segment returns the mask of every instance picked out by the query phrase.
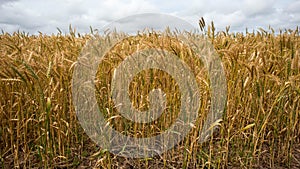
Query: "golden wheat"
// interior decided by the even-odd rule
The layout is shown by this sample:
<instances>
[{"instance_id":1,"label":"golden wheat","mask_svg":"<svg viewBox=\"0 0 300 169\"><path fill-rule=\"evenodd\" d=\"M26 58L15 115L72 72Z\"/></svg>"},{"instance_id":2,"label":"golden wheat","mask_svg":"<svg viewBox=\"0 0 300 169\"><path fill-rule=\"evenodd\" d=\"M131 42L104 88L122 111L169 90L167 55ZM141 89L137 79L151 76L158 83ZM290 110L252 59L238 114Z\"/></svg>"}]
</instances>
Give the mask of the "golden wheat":
<instances>
[{"instance_id":1,"label":"golden wheat","mask_svg":"<svg viewBox=\"0 0 300 169\"><path fill-rule=\"evenodd\" d=\"M215 47L225 67L228 89L228 96L226 108L219 132L215 133L208 142L201 144L197 142L202 123L200 118L198 124L178 146L158 157L146 159L128 159L113 155L95 144L91 141L80 126L75 114L71 97L71 82L74 68L77 58L85 44L93 35L80 35L71 30L70 34L66 35L59 34L50 36L41 34L36 36L30 36L21 32L0 35L1 52L0 67L0 164L3 168L64 167L85 167L114 168L118 167L155 168L159 167L170 168L223 168L238 167L247 168L263 166L269 168L280 167L300 167L300 126L299 122L300 104L300 46L299 29L293 30L287 30L278 34L271 31L261 30L255 33L229 33L229 29L224 32L216 33L213 24L208 26L206 35ZM128 55L137 50L157 45L171 51L191 66L203 91L200 112L205 114L209 108L209 91L205 81L200 81L207 78L199 60L191 55L189 49L181 45L175 38L163 37L153 34L149 36L144 35L128 38L118 44L106 55L105 60L99 68L97 83L98 105L108 117L114 117L112 124L116 129L137 137L143 137L158 134L170 125L179 109L178 87L175 81L167 74L158 70L146 70L137 75L131 83L130 88L130 97L133 101L134 106L141 110L145 110L150 107L145 95L154 88L164 88L167 94L168 108L164 116L154 124L140 125L119 117L110 99L108 86L112 75L110 71Z\"/></svg>"}]
</instances>

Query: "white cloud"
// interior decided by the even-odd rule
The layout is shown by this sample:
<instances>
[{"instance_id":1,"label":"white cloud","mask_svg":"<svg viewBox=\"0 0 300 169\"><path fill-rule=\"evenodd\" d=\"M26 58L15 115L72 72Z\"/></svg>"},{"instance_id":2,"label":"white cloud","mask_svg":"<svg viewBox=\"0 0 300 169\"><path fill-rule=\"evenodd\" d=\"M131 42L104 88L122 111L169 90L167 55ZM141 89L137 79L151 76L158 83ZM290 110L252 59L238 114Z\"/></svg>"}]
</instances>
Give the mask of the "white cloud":
<instances>
[{"instance_id":1,"label":"white cloud","mask_svg":"<svg viewBox=\"0 0 300 169\"><path fill-rule=\"evenodd\" d=\"M153 29L157 31L162 31L168 28L174 31L174 30L183 31L183 30L194 31L195 27L188 22L177 17L163 14L147 13L148 14L143 14L131 16L124 18L123 18L112 23L103 29L108 29L112 30L117 29L115 30L130 33L135 33L142 30L147 29Z\"/></svg>"},{"instance_id":2,"label":"white cloud","mask_svg":"<svg viewBox=\"0 0 300 169\"><path fill-rule=\"evenodd\" d=\"M175 15L188 21L198 27L198 19L203 16L208 23L213 20L218 30L224 30L225 26L230 25L233 31L243 31L247 26L250 30L259 27L267 27L269 24L275 28L293 28L299 24L300 19L300 0L287 0L283 1L275 0L217 0L213 1L209 0L186 0L182 1L166 0L83 0L15 0L11 1L7 0L0 0L0 29L10 32L15 31L19 29L26 32L35 33L39 31L46 33L56 33L57 26L63 30L68 31L69 23L80 32L89 32L89 26L98 29L111 22L118 19L135 14L151 12L160 12ZM148 20L153 24L156 20Z\"/></svg>"},{"instance_id":3,"label":"white cloud","mask_svg":"<svg viewBox=\"0 0 300 169\"><path fill-rule=\"evenodd\" d=\"M57 27L67 30L70 23L79 30L88 30L90 25L91 26L100 28L112 21L132 14L150 11L155 11L154 7L146 1L134 0L127 0L120 1L116 0L104 1L100 1L96 0L92 1L84 1L80 0L72 1L68 0L64 1L60 0L44 1L24 0L16 1L14 2L1 4L0 21L0 29L5 29L9 28L9 32L15 31L20 28L35 34L38 30L43 32L44 31L48 33L52 32L56 32L56 27Z\"/></svg>"},{"instance_id":4,"label":"white cloud","mask_svg":"<svg viewBox=\"0 0 300 169\"><path fill-rule=\"evenodd\" d=\"M267 15L274 12L275 9L274 8L275 0L245 0L242 7L243 10L247 16Z\"/></svg>"},{"instance_id":5,"label":"white cloud","mask_svg":"<svg viewBox=\"0 0 300 169\"><path fill-rule=\"evenodd\" d=\"M284 1L274 0L233 0L229 1L219 0L212 1L208 0L192 0L193 3L180 14L185 16L185 18L193 18L189 20L196 20L203 16L209 24L213 20L217 30L224 30L226 26L231 26L231 30L236 31L244 31L246 27L250 30L260 28L258 27L266 28L270 25L276 29L283 28L294 28L299 25L300 11L297 9L300 9L300 0L288 0Z\"/></svg>"}]
</instances>

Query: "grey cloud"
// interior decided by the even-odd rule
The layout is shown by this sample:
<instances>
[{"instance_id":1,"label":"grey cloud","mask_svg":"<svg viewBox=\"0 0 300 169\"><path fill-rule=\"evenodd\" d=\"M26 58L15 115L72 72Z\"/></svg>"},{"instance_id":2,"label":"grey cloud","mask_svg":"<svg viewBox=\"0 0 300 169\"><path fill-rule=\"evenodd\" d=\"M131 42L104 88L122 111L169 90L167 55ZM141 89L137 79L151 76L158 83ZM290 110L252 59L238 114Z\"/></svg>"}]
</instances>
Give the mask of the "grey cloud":
<instances>
[{"instance_id":1,"label":"grey cloud","mask_svg":"<svg viewBox=\"0 0 300 169\"><path fill-rule=\"evenodd\" d=\"M97 27L102 27L109 22L125 16L133 14L139 11L154 11L154 7L146 1L130 0L132 1L119 1L115 0L107 1L101 1L95 0L91 1L71 0L62 1L56 0L43 1L21 0L13 3L1 5L0 18L0 29L11 32L15 31L20 28L31 33L36 33L41 30L46 31L45 33L55 32L57 26L63 30L67 31L70 23L79 30L88 31L90 26Z\"/></svg>"},{"instance_id":2,"label":"grey cloud","mask_svg":"<svg viewBox=\"0 0 300 169\"><path fill-rule=\"evenodd\" d=\"M299 16L298 12L300 8L300 1L290 0L285 1L269 0L233 0L229 1L219 0L214 1L206 0L198 1L200 0L193 0L193 4L196 4L188 7L183 11L180 14L187 18L196 20L203 16L207 22L214 21L217 30L224 30L226 26L230 25L232 31L244 31L246 27L250 30L260 28L258 27L266 28L270 25L277 30L280 28L294 28L299 22Z\"/></svg>"},{"instance_id":3,"label":"grey cloud","mask_svg":"<svg viewBox=\"0 0 300 169\"><path fill-rule=\"evenodd\" d=\"M300 1L296 1L296 2L290 4L286 7L285 12L292 13L300 13Z\"/></svg>"},{"instance_id":4,"label":"grey cloud","mask_svg":"<svg viewBox=\"0 0 300 169\"><path fill-rule=\"evenodd\" d=\"M0 5L5 3L17 1L18 0L0 0Z\"/></svg>"},{"instance_id":5,"label":"grey cloud","mask_svg":"<svg viewBox=\"0 0 300 169\"><path fill-rule=\"evenodd\" d=\"M251 16L264 15L268 15L275 12L275 7L274 9L275 1L276 0L245 0L243 4L242 10L244 11L247 16L251 17Z\"/></svg>"},{"instance_id":6,"label":"grey cloud","mask_svg":"<svg viewBox=\"0 0 300 169\"><path fill-rule=\"evenodd\" d=\"M163 14L148 13L146 14L141 14L128 17L116 21L105 27L104 29L108 29L113 30L122 31L130 33L135 33L142 30L147 29L153 29L158 31L162 31L166 29L168 27L172 30L176 29L181 31L186 30L190 31L191 30L195 30L195 27L189 23L174 16L167 15Z\"/></svg>"},{"instance_id":7,"label":"grey cloud","mask_svg":"<svg viewBox=\"0 0 300 169\"><path fill-rule=\"evenodd\" d=\"M140 13L155 12L160 12L174 15L183 18L191 23L196 27L198 26L198 19L203 16L207 22L213 21L218 30L224 30L225 26L230 25L233 31L243 31L247 26L250 30L259 27L266 27L270 24L275 27L293 27L299 24L300 12L298 12L300 8L300 1L290 0L283 1L269 0L227 0L190 0L180 1L166 0L162 1L158 0L111 0L107 1L103 0L93 0L89 1L81 0L46 0L42 1L34 0L20 0L14 1L4 0L0 0L0 29L11 32L21 29L33 33L40 31L46 33L55 33L57 27L68 32L69 23L78 30L85 32L89 32L89 26L99 29L111 22L120 18ZM144 22L149 22L154 25L157 21L154 19L149 19ZM141 21L140 27L145 24Z\"/></svg>"}]
</instances>

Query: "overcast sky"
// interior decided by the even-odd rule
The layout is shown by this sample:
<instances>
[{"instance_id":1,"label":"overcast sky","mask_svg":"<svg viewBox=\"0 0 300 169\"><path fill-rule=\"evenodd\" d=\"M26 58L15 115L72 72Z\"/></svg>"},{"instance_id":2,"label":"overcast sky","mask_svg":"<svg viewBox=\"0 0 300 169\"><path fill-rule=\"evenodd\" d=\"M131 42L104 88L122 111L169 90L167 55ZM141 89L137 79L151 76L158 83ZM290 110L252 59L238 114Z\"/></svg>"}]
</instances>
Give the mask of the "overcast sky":
<instances>
[{"instance_id":1,"label":"overcast sky","mask_svg":"<svg viewBox=\"0 0 300 169\"><path fill-rule=\"evenodd\" d=\"M300 25L300 0L207 0L182 0L178 1L172 0L0 0L0 30L11 33L18 30L28 32L31 34L37 34L38 31L49 34L58 32L57 28L67 32L70 24L80 33L88 33L90 25L95 29L101 29L106 25L113 21L117 20L130 15L146 13L161 13L173 15L185 20L197 28L199 18L203 17L207 22L214 21L215 25L218 30L224 30L227 25L231 25L231 31L244 31L246 27L250 30L256 29L260 27L267 28L270 24L274 29L285 28L289 28L294 29ZM156 23L155 18L147 19L148 23Z\"/></svg>"}]
</instances>

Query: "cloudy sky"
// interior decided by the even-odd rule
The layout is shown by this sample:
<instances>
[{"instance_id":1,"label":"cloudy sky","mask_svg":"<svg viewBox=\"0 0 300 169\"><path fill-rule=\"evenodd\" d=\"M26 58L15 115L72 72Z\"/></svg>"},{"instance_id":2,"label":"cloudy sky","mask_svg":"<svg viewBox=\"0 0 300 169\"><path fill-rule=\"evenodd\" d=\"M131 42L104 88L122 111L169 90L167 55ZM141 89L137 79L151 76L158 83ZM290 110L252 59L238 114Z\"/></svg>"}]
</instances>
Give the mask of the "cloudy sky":
<instances>
[{"instance_id":1,"label":"cloudy sky","mask_svg":"<svg viewBox=\"0 0 300 169\"><path fill-rule=\"evenodd\" d=\"M276 29L290 28L293 29L300 25L300 0L184 0L180 1L170 0L0 0L0 30L11 33L18 30L28 32L31 34L37 34L38 31L49 34L58 32L57 28L67 32L70 24L80 33L88 33L90 25L95 29L101 29L106 25L121 18L137 14L148 13L160 13L169 14L181 18L197 27L199 18L203 17L207 22L214 21L215 25L218 30L224 30L226 26L231 25L231 31L244 31L246 27L250 30L255 30L260 27L266 28L270 25ZM145 19L149 23L157 23L155 17ZM134 24L146 24L144 23L138 23L134 22ZM124 21L133 22L129 20L122 20Z\"/></svg>"}]
</instances>

